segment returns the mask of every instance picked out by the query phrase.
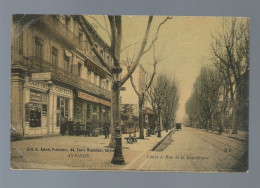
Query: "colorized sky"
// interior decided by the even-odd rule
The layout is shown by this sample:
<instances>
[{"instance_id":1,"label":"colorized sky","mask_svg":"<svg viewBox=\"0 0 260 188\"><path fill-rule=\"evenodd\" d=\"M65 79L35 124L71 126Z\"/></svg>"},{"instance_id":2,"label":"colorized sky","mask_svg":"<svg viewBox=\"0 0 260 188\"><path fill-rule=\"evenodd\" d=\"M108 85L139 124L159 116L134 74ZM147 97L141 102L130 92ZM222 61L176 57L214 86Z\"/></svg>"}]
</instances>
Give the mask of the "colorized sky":
<instances>
[{"instance_id":1,"label":"colorized sky","mask_svg":"<svg viewBox=\"0 0 260 188\"><path fill-rule=\"evenodd\" d=\"M156 57L162 57L162 61L160 61L157 67L157 74L164 72L176 78L179 88L180 101L176 119L178 122L182 122L185 118L185 104L191 94L194 82L200 71L201 66L207 64L212 64L209 60L210 52L210 44L212 40L211 33L217 33L221 28L222 17L179 17L173 16L172 19L167 21L161 28L159 33L159 37L155 45ZM123 41L122 43L123 47L131 44L135 44L125 50L121 55L122 60L126 59L126 57L130 58L134 55L136 55L140 47L141 42L143 38L148 18L148 16L123 16L122 20L123 26ZM141 60L141 63L148 72L152 72L153 56L153 50L143 56ZM153 20L148 43L152 40L155 33L160 22L164 20L167 16L155 16ZM102 37L110 44L109 38L97 23L96 28ZM105 26L104 17L102 16L94 16L96 20L98 20L101 25ZM88 16L86 17L91 23L95 23L95 20Z\"/></svg>"}]
</instances>

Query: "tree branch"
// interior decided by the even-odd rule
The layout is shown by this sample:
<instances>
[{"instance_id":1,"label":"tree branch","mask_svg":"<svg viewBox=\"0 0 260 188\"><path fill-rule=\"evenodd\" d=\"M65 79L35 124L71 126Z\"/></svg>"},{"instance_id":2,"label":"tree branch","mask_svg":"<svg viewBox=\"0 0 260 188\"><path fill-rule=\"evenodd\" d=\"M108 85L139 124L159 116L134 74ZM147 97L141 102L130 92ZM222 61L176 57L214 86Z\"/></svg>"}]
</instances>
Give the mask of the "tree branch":
<instances>
[{"instance_id":1,"label":"tree branch","mask_svg":"<svg viewBox=\"0 0 260 188\"><path fill-rule=\"evenodd\" d=\"M156 67L159 61L159 59L158 61L155 57L155 47L154 49L154 58L153 71L152 75L148 84L149 85L146 85L145 93L148 89L149 89L152 83L156 73Z\"/></svg>"},{"instance_id":2,"label":"tree branch","mask_svg":"<svg viewBox=\"0 0 260 188\"><path fill-rule=\"evenodd\" d=\"M112 37L108 30L107 24L104 14L103 16L105 23L105 27L102 26L102 25L95 17L91 16L89 17L94 20L100 28L106 32L110 40L110 43L112 41Z\"/></svg>"},{"instance_id":3,"label":"tree branch","mask_svg":"<svg viewBox=\"0 0 260 188\"><path fill-rule=\"evenodd\" d=\"M135 70L137 66L139 63L144 51L145 45L146 47L148 37L150 30L151 25L153 18L153 16L150 16L148 20L148 21L145 34L137 57L136 58L136 59L132 66L129 70L128 72L121 80L120 86L122 86L127 80L130 76Z\"/></svg>"},{"instance_id":4,"label":"tree branch","mask_svg":"<svg viewBox=\"0 0 260 188\"><path fill-rule=\"evenodd\" d=\"M118 66L119 64L115 54L116 54L116 34L117 36L116 27L115 20L114 16L108 16L108 17L110 24L112 37L111 46L111 55L114 61L115 66Z\"/></svg>"},{"instance_id":5,"label":"tree branch","mask_svg":"<svg viewBox=\"0 0 260 188\"><path fill-rule=\"evenodd\" d=\"M119 66L120 58L121 47L122 35L122 23L121 16L115 16L116 32L117 32L116 35L116 39L115 54L117 61L118 62L115 62L117 67L118 64Z\"/></svg>"},{"instance_id":6,"label":"tree branch","mask_svg":"<svg viewBox=\"0 0 260 188\"><path fill-rule=\"evenodd\" d=\"M126 49L134 45L139 44L137 43L132 43L134 44L130 44L126 46L122 49L121 49L120 53L121 53Z\"/></svg>"},{"instance_id":7,"label":"tree branch","mask_svg":"<svg viewBox=\"0 0 260 188\"><path fill-rule=\"evenodd\" d=\"M141 94L138 92L136 87L134 83L132 75L130 77L130 81L133 88L139 99L140 97L141 99Z\"/></svg>"},{"instance_id":8,"label":"tree branch","mask_svg":"<svg viewBox=\"0 0 260 188\"><path fill-rule=\"evenodd\" d=\"M144 50L143 54L147 53L152 47L158 38L158 34L162 25L168 20L173 18L172 17L168 17L164 19L164 21L159 24L154 38L149 46L146 50Z\"/></svg>"}]
</instances>

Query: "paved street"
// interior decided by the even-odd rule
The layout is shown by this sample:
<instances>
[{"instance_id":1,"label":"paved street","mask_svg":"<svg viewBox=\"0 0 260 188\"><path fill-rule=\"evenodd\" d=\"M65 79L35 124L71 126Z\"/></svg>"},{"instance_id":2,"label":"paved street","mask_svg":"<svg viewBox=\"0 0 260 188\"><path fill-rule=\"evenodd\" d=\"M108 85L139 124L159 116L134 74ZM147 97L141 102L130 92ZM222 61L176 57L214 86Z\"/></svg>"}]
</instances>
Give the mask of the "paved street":
<instances>
[{"instance_id":1,"label":"paved street","mask_svg":"<svg viewBox=\"0 0 260 188\"><path fill-rule=\"evenodd\" d=\"M113 154L113 149L108 148L109 139L104 139L104 136L95 137L73 136L61 136L18 141L11 143L11 164L14 169L20 168L35 169L47 168L50 169L72 169L93 170L97 169L110 170L117 169L117 170L174 171L246 171L247 167L247 156L243 155L247 148L247 134L242 132L237 135L228 134L224 133L220 135L215 132L207 132L203 130L184 127L180 131L162 132L162 138L158 138L155 134L151 136L132 144L127 143L123 138L123 153L126 163L124 166L110 164ZM160 145L158 144L165 136L165 139ZM129 135L123 135L124 138ZM157 148L153 151L150 151L154 148Z\"/></svg>"},{"instance_id":2,"label":"paved street","mask_svg":"<svg viewBox=\"0 0 260 188\"><path fill-rule=\"evenodd\" d=\"M152 148L160 142L168 132L162 131L162 137L158 138L155 134L142 140L138 139L137 143L129 144L124 138L128 137L128 133L123 135L123 153L126 164L123 166L111 164L111 160L113 156L113 149L109 148L109 139L105 139L103 135L98 137L70 136L60 136L45 138L33 139L11 142L11 166L15 169L23 168L28 169L69 169L96 170L128 169L130 162L139 162L138 160L144 158L145 154L149 152Z\"/></svg>"},{"instance_id":3,"label":"paved street","mask_svg":"<svg viewBox=\"0 0 260 188\"><path fill-rule=\"evenodd\" d=\"M247 171L247 160L246 151L248 147L247 144L247 134L234 135L228 134L224 134L220 135L216 133L208 132L202 130L184 127L182 131L177 131L166 139L165 142L154 151L149 152L146 157L140 165L136 167L139 170L154 170L183 171Z\"/></svg>"}]
</instances>

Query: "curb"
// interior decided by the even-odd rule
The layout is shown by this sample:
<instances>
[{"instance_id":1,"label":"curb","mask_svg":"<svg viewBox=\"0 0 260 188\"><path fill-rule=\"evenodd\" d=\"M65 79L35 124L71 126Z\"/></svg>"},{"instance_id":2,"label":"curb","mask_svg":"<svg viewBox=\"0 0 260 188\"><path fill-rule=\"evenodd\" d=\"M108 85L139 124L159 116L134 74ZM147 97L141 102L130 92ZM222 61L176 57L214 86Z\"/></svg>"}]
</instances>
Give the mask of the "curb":
<instances>
[{"instance_id":1,"label":"curb","mask_svg":"<svg viewBox=\"0 0 260 188\"><path fill-rule=\"evenodd\" d=\"M166 139L171 133L175 131L175 129L172 129L166 136L153 147L151 151L153 151Z\"/></svg>"}]
</instances>

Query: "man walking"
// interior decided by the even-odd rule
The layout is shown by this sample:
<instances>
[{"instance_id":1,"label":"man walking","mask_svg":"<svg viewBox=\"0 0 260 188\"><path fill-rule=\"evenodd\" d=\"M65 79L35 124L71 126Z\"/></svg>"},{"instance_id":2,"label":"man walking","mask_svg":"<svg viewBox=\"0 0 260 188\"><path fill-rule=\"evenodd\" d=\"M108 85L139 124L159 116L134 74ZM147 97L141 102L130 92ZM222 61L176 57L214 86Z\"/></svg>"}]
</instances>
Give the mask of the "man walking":
<instances>
[{"instance_id":1,"label":"man walking","mask_svg":"<svg viewBox=\"0 0 260 188\"><path fill-rule=\"evenodd\" d=\"M109 128L110 126L107 120L106 119L103 125L103 131L105 136L105 140L107 138L109 138Z\"/></svg>"}]
</instances>

